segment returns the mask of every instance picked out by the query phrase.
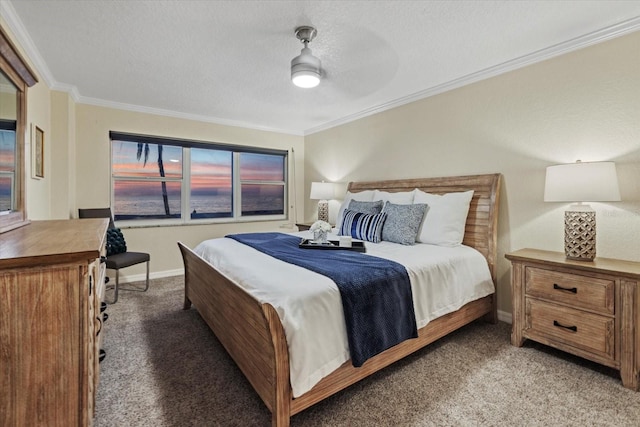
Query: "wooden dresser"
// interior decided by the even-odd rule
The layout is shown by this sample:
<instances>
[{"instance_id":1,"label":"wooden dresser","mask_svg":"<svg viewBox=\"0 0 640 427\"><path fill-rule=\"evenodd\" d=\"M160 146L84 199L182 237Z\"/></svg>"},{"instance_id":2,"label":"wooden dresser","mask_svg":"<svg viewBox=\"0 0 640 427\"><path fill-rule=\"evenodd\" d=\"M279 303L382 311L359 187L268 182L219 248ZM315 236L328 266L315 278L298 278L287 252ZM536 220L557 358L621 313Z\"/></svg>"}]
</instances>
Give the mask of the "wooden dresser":
<instances>
[{"instance_id":1,"label":"wooden dresser","mask_svg":"<svg viewBox=\"0 0 640 427\"><path fill-rule=\"evenodd\" d=\"M524 249L505 255L512 263L511 281L512 285L513 318L511 341L514 346L521 346L527 338L605 365L620 370L623 386L635 390L639 390L640 354L640 263L598 257L592 262L567 260L563 253L529 249Z\"/></svg>"},{"instance_id":2,"label":"wooden dresser","mask_svg":"<svg viewBox=\"0 0 640 427\"><path fill-rule=\"evenodd\" d=\"M104 295L105 264L100 260L104 253L108 219L32 221L29 225L0 234L0 426L85 426L92 425L96 390L99 378L99 354L102 324L100 304Z\"/></svg>"}]
</instances>

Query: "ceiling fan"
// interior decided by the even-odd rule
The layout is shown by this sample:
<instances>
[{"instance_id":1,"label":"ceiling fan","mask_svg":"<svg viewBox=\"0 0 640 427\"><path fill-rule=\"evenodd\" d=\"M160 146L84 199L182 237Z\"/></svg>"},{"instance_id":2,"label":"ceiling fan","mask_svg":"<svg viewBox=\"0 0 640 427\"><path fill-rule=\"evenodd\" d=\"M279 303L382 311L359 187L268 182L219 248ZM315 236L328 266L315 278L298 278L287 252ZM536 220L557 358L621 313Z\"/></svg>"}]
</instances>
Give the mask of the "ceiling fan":
<instances>
[{"instance_id":1,"label":"ceiling fan","mask_svg":"<svg viewBox=\"0 0 640 427\"><path fill-rule=\"evenodd\" d=\"M292 59L291 64L291 79L294 85L303 88L312 88L318 86L322 74L321 65L321 61L317 57L313 56L312 52L308 45L317 35L317 31L314 27L308 26L302 26L295 29L295 35L304 45L299 56Z\"/></svg>"}]
</instances>

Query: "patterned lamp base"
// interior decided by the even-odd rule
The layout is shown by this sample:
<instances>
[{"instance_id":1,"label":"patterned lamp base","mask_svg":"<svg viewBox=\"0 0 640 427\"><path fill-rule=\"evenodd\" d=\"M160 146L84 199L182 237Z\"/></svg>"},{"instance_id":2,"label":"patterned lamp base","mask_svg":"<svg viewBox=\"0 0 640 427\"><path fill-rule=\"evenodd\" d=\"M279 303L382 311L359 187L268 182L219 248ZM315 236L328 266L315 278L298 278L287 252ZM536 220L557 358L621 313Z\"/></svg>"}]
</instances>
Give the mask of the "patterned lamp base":
<instances>
[{"instance_id":1,"label":"patterned lamp base","mask_svg":"<svg viewBox=\"0 0 640 427\"><path fill-rule=\"evenodd\" d=\"M318 220L328 222L329 220L328 201L324 200L322 200L318 202Z\"/></svg>"},{"instance_id":2,"label":"patterned lamp base","mask_svg":"<svg viewBox=\"0 0 640 427\"><path fill-rule=\"evenodd\" d=\"M588 211L565 211L565 254L568 259L582 261L592 261L596 256L596 222L595 211L590 210Z\"/></svg>"}]
</instances>

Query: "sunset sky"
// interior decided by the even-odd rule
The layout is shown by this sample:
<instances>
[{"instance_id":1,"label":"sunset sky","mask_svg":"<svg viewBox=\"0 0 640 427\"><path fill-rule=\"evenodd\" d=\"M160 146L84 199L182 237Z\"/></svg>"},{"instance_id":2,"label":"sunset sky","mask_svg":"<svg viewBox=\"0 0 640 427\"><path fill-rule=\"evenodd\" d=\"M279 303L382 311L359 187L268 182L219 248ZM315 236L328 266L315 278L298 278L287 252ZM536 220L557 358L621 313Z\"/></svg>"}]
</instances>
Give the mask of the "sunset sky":
<instances>
[{"instance_id":1,"label":"sunset sky","mask_svg":"<svg viewBox=\"0 0 640 427\"><path fill-rule=\"evenodd\" d=\"M0 130L0 171L14 171L15 153L15 132L9 131Z\"/></svg>"},{"instance_id":2,"label":"sunset sky","mask_svg":"<svg viewBox=\"0 0 640 427\"><path fill-rule=\"evenodd\" d=\"M0 198L3 198L0 202L0 210L10 209L11 181L11 177L8 175L3 175L2 172L13 172L15 167L15 131L10 131L0 130Z\"/></svg>"},{"instance_id":3,"label":"sunset sky","mask_svg":"<svg viewBox=\"0 0 640 427\"><path fill-rule=\"evenodd\" d=\"M200 195L217 194L222 190L230 191L232 183L232 152L228 151L191 148L191 195ZM143 159L137 160L137 143L130 142L114 141L112 153L113 175L121 177L160 177L158 163L158 146L151 143L147 164L143 166ZM242 153L240 159L240 178L244 180L255 180L284 181L284 161L283 156L247 153ZM162 154L165 177L181 178L182 174L182 147L164 145ZM157 183L130 181L126 182L118 181L117 190L120 195L133 196L153 195L157 194ZM177 189L173 183L170 190L179 191L179 183Z\"/></svg>"}]
</instances>

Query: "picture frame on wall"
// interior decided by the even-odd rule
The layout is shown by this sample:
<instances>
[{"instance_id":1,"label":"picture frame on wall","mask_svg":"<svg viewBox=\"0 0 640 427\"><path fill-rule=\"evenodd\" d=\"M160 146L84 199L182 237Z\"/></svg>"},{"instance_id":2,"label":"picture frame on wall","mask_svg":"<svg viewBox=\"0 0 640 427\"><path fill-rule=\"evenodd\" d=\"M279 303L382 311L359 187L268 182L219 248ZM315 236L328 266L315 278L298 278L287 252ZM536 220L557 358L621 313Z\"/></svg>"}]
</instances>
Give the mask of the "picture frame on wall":
<instances>
[{"instance_id":1,"label":"picture frame on wall","mask_svg":"<svg viewBox=\"0 0 640 427\"><path fill-rule=\"evenodd\" d=\"M33 124L32 133L32 177L35 178L40 179L44 178L44 131L37 126Z\"/></svg>"}]
</instances>

